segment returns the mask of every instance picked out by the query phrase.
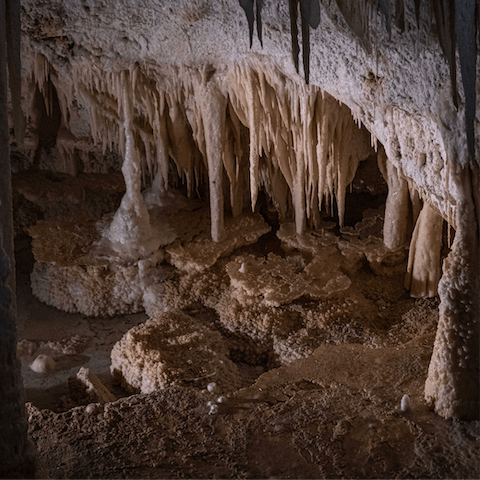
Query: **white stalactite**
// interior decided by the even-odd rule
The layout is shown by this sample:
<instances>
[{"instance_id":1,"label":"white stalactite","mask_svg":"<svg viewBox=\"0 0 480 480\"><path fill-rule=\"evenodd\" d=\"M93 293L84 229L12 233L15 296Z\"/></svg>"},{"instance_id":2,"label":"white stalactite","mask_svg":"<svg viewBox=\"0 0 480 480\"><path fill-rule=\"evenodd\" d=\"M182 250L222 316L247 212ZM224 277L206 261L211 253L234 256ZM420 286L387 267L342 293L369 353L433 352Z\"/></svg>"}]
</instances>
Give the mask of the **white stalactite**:
<instances>
[{"instance_id":1,"label":"white stalactite","mask_svg":"<svg viewBox=\"0 0 480 480\"><path fill-rule=\"evenodd\" d=\"M404 247L408 244L409 238L408 224L410 203L408 183L405 179L401 177L396 167L386 158L388 193L386 202L384 228L384 243L387 248L394 251ZM385 155L384 150L380 149L379 155Z\"/></svg>"},{"instance_id":2,"label":"white stalactite","mask_svg":"<svg viewBox=\"0 0 480 480\"><path fill-rule=\"evenodd\" d=\"M224 204L222 180L223 176L223 149L225 133L226 99L221 93L217 86L210 82L206 84L202 83L199 85L197 94L201 105L202 117L204 128L208 169L210 196L211 233L213 241L218 242L224 238Z\"/></svg>"},{"instance_id":3,"label":"white stalactite","mask_svg":"<svg viewBox=\"0 0 480 480\"><path fill-rule=\"evenodd\" d=\"M407 270L405 281L405 288L410 291L411 297L432 297L437 295L438 291L438 284L441 275L440 256L442 244L442 235L443 219L436 209L433 208L429 203L425 203L417 220L410 244L409 255Z\"/></svg>"}]
</instances>

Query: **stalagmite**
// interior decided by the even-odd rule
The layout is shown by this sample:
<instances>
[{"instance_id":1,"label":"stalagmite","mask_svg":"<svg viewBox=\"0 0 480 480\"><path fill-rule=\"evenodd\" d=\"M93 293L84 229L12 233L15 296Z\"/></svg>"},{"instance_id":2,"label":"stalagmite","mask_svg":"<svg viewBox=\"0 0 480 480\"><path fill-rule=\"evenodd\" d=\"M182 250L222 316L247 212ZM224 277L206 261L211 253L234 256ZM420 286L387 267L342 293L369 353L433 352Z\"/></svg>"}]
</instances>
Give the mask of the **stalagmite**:
<instances>
[{"instance_id":1,"label":"stalagmite","mask_svg":"<svg viewBox=\"0 0 480 480\"><path fill-rule=\"evenodd\" d=\"M451 252L444 261L442 277L439 284L440 306L440 318L431 361L425 386L425 398L428 404L432 406L438 414L446 418L479 419L479 315L480 311L479 298L479 247L478 214L475 209L474 196L478 195L473 189L478 186L478 168L472 169L458 167L453 178L457 179L457 188L461 197L457 204L456 219L457 225L455 237ZM477 179L472 179L475 174Z\"/></svg>"},{"instance_id":2,"label":"stalagmite","mask_svg":"<svg viewBox=\"0 0 480 480\"><path fill-rule=\"evenodd\" d=\"M161 242L159 238L154 238L149 221L149 216L141 192L141 179L140 160L134 144L134 139L132 126L133 116L133 106L131 80L129 74L123 71L120 84L122 105L123 125L125 140L125 156L122 169L126 185L126 191L120 207L117 211L108 232L108 237L115 249L120 251L124 255L136 259L149 256L159 248Z\"/></svg>"},{"instance_id":3,"label":"stalagmite","mask_svg":"<svg viewBox=\"0 0 480 480\"><path fill-rule=\"evenodd\" d=\"M439 214L429 203L425 203L417 220L410 244L408 264L405 282L405 288L410 291L411 297L432 297L437 295L437 288L441 273L440 262L440 256L442 244L442 235L443 219Z\"/></svg>"}]
</instances>

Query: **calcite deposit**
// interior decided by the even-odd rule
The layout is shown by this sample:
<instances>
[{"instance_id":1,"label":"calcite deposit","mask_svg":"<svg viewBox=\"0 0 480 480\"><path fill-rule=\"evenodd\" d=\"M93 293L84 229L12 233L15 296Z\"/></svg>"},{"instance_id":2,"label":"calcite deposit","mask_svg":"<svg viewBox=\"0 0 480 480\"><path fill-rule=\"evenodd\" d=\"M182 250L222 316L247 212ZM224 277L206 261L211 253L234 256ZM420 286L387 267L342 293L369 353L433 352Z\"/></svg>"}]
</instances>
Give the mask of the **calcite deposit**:
<instances>
[{"instance_id":1,"label":"calcite deposit","mask_svg":"<svg viewBox=\"0 0 480 480\"><path fill-rule=\"evenodd\" d=\"M92 0L0 0L0 477L33 477L34 457L27 436L15 323L17 314L41 336L23 341L18 351L38 357L23 361L25 377L52 381L68 365L79 365L98 355L70 331L63 339L60 332L70 320L74 329L87 327L91 339L111 321L108 343L112 372L123 387L104 388L91 371L80 369L77 403L100 402L58 414L29 407L30 434L36 439L48 473L37 477L305 477L309 478L452 477L478 478L480 225L478 58L479 0ZM66 312L46 338L46 327L57 312L31 298L26 276L37 299ZM147 314L133 323L108 317L144 310ZM68 358L39 356L64 348ZM117 392L143 394L114 402ZM16 301L15 288L24 296Z\"/></svg>"},{"instance_id":2,"label":"calcite deposit","mask_svg":"<svg viewBox=\"0 0 480 480\"><path fill-rule=\"evenodd\" d=\"M187 302L185 295L172 296L174 286L198 285L190 295L215 312L226 330L259 332L281 352L289 348L279 310L267 310L307 300L319 301L354 290L350 277L365 267L380 276L402 268L403 283L414 297L440 295L440 323L425 392L427 401L444 417L469 418L478 415L478 261L478 143L475 93L477 2L407 2L339 1L241 2L220 0L171 2L160 0L90 1L59 0L51 4L23 1L24 107L29 114L25 148L18 147L26 163L37 169L49 157L55 169L72 174L96 170L112 151L121 155L126 191L118 210L94 224L95 239L78 253L67 266L39 254L32 275L33 290L40 299L67 310L102 315L146 309L157 313ZM350 223L348 197L361 166L374 159L388 187L384 213L378 203ZM163 200L176 187L194 203L201 199L204 206L179 208ZM257 312L257 317L242 321L231 313L240 306ZM41 123L48 120L51 127L48 156ZM309 331L298 328L299 343L308 344ZM250 245L263 243L273 251L251 252ZM42 229L41 223L31 229L36 243ZM281 243L268 237L271 228Z\"/></svg>"},{"instance_id":3,"label":"calcite deposit","mask_svg":"<svg viewBox=\"0 0 480 480\"><path fill-rule=\"evenodd\" d=\"M36 298L65 311L103 317L146 310L149 320L129 331L112 349L112 371L129 391L148 393L217 384L224 390L236 390L243 380L234 363L270 367L291 362L321 369L313 353L326 351L327 341L342 350L342 362L354 364L355 349L338 344L359 342L370 348L425 340L418 320L410 322L403 287L414 297L440 297L438 330L425 384L425 402L445 418L478 419L480 410L479 342L480 288L478 125L476 87L479 1L471 0L408 1L404 0L213 0L105 0L21 0L0 0L0 43L9 56L0 55L1 152L10 152L15 172L47 170L65 175L106 174L121 170L126 187L122 198L99 207L78 208L87 190L73 189L64 197L78 209L65 208L61 215L49 215L50 201L19 187L16 231L31 233L35 263L30 280ZM11 215L9 159L1 162L0 299L9 319L4 358L13 359L15 335L11 333L14 230ZM375 430L375 419L349 425L336 419L330 449L351 430L353 439ZM301 442L322 430L313 424L308 434L290 436L283 453L297 447L301 458L323 458ZM362 169L379 173L368 185L372 198L361 197L354 184ZM364 387L357 396L400 402L404 393L395 383L395 399ZM279 399L274 391L255 399L275 406L291 395L284 385ZM328 384L315 384L312 390L330 388L343 377L331 375ZM245 404L231 401L222 412L236 414ZM392 293L387 302L400 304L395 312L382 296L387 286ZM12 373L18 367L10 359L0 370ZM371 193L386 184L386 198ZM14 444L18 452L28 451L24 440ZM281 424L271 427L273 434L288 427ZM329 411L327 399L315 411ZM356 451L346 439L342 451ZM1 386L20 383L16 375ZM301 400L292 401L302 417ZM396 410L406 417L416 409ZM106 406L103 420L113 423ZM407 436L418 426L400 429ZM13 393L0 389L10 403ZM418 453L425 446L418 443L411 449ZM7 62L10 94L7 108ZM305 382L322 377L312 372ZM275 477L274 469L258 476Z\"/></svg>"},{"instance_id":4,"label":"calcite deposit","mask_svg":"<svg viewBox=\"0 0 480 480\"><path fill-rule=\"evenodd\" d=\"M119 342L113 347L111 355L112 360L111 371L127 390L149 393L176 385L192 385L205 388L209 384L213 382L219 385L223 392L235 391L242 383L236 366L228 357L229 351L220 334L211 330L182 312L173 311L157 317L152 317L144 324L129 330Z\"/></svg>"}]
</instances>

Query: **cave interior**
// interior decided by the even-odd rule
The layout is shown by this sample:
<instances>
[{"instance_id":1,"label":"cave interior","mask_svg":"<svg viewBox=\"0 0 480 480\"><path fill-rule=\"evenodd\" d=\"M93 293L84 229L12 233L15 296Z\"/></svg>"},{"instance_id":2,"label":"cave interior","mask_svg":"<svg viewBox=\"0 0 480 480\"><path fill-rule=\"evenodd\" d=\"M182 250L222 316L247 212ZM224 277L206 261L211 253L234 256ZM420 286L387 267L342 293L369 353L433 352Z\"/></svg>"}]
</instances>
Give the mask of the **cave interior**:
<instances>
[{"instance_id":1,"label":"cave interior","mask_svg":"<svg viewBox=\"0 0 480 480\"><path fill-rule=\"evenodd\" d=\"M2 142L0 193L0 303L4 334L2 368L23 385L3 390L2 419L17 418L0 442L1 478L239 478L480 478L479 371L479 131L477 46L480 9L477 0L214 0L121 0L1 0L0 7Z\"/></svg>"}]
</instances>

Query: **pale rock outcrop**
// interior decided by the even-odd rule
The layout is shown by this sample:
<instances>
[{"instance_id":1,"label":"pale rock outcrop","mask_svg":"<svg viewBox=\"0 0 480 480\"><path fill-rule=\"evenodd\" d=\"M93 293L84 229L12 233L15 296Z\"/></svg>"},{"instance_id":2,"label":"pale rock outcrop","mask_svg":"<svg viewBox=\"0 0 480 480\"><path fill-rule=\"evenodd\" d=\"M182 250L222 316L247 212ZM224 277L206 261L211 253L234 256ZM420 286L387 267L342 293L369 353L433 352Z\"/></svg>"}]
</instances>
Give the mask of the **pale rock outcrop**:
<instances>
[{"instance_id":1,"label":"pale rock outcrop","mask_svg":"<svg viewBox=\"0 0 480 480\"><path fill-rule=\"evenodd\" d=\"M128 390L149 393L159 389L164 389L173 384L188 385L202 388L214 381L224 393L239 388L241 381L239 373L234 363L228 359L228 348L220 333L212 330L193 318L179 311L171 311L152 318L145 323L129 330L120 341L116 343L111 353L111 372Z\"/></svg>"},{"instance_id":2,"label":"pale rock outcrop","mask_svg":"<svg viewBox=\"0 0 480 480\"><path fill-rule=\"evenodd\" d=\"M75 377L70 377L69 382L70 396L83 397L83 402L88 401L92 403L98 403L102 404L115 401L116 397L111 392L102 380L88 368L81 367Z\"/></svg>"},{"instance_id":3,"label":"pale rock outcrop","mask_svg":"<svg viewBox=\"0 0 480 480\"><path fill-rule=\"evenodd\" d=\"M336 204L342 224L345 192L360 162L371 154L363 147L368 130L374 149L383 144L392 193L388 202L385 244L394 251L406 244L418 212L419 199L425 199L456 231L454 247L439 290L443 307L441 324L461 331L466 323L476 322L461 359L470 365L467 352L478 347L478 302L462 299L478 286L478 262L467 250L467 238L478 244L462 226L466 221L477 232L479 202L470 209L473 194L459 178L458 167L470 168L467 177L478 178L474 154L480 147L474 83L479 71L476 61L476 1L422 2L397 2L396 27L383 28L386 2L381 13L374 1L320 1L321 21L317 29L303 28L302 37L303 63L306 80L299 75L297 34L293 33L294 63L291 58L290 29L296 25L294 12L285 2L269 1L262 2L262 43L253 42L251 51L243 11L239 3L222 0L207 2L180 1L173 9L167 0L136 0L93 2L87 6L74 0L59 0L52 6L24 0L25 52L32 52L32 79L43 86L47 78L63 78L55 85L64 128L71 131L80 106L90 113L86 121L97 144L123 152L125 159L142 157L141 169L166 188L170 155L189 195L208 178L212 223L210 229L214 242L223 238L225 197L229 193L232 212L237 216L246 197L254 208L262 187L283 218L289 209L294 214L296 234L317 226L322 206ZM478 397L454 384L447 394L437 370L463 375L459 362L448 353L451 345L438 339L428 383L427 396L443 416L465 416L466 409L451 399L459 393L465 405L476 405L478 415ZM128 195L136 197L124 226L143 216L138 181L139 161L133 169L125 169L126 181L136 185ZM458 13L455 20L442 9L447 4ZM464 90L457 89L457 73L461 73ZM119 88L119 79L128 80L127 90ZM127 109L123 108L126 91L131 92ZM52 100L51 92L43 91L47 104ZM456 44L459 52L460 70L456 67ZM405 215L409 201L413 203L407 220ZM438 35L431 35L433 17ZM301 11L303 27L309 22ZM470 377L478 382L478 369ZM147 221L141 221L146 230L151 229ZM366 128L359 131L354 122ZM153 251L146 243L145 252Z\"/></svg>"},{"instance_id":4,"label":"pale rock outcrop","mask_svg":"<svg viewBox=\"0 0 480 480\"><path fill-rule=\"evenodd\" d=\"M335 264L324 258L318 258L307 264L301 255L292 256L284 258L271 253L265 258L256 258L252 255L238 257L226 266L235 297L242 304L260 300L264 301L266 305L277 306L290 303L294 300L303 296L308 296L313 299L325 299L335 294L348 289L351 283L350 279L339 271Z\"/></svg>"},{"instance_id":5,"label":"pale rock outcrop","mask_svg":"<svg viewBox=\"0 0 480 480\"><path fill-rule=\"evenodd\" d=\"M410 244L409 257L405 282L405 288L408 289L413 297L432 297L438 294L437 289L441 274L440 255L441 257L442 237L443 219L434 208L427 203L425 203L417 220Z\"/></svg>"},{"instance_id":6,"label":"pale rock outcrop","mask_svg":"<svg viewBox=\"0 0 480 480\"><path fill-rule=\"evenodd\" d=\"M187 237L195 237L189 242L185 241L185 237L181 238L166 248L168 262L183 271L190 272L196 271L200 272L214 265L220 257L228 256L237 248L253 244L263 235L269 232L270 228L259 214L251 214L225 219L225 230L220 241L215 242L211 237L208 230L203 230L199 236L188 235Z\"/></svg>"}]
</instances>

